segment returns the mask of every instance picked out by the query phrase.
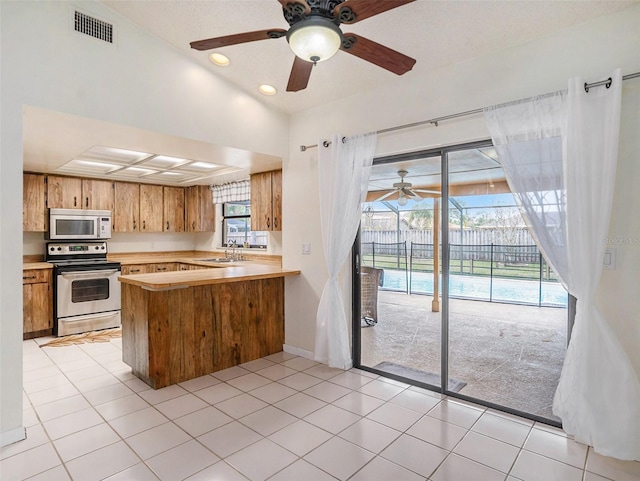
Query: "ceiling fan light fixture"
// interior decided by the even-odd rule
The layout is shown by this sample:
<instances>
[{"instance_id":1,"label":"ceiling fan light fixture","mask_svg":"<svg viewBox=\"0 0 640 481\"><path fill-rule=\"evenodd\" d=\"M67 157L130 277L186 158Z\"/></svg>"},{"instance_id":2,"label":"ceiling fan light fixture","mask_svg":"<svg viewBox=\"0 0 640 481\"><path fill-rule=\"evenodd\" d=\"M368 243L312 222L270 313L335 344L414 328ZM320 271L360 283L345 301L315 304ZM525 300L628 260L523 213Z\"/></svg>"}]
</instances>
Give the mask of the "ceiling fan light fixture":
<instances>
[{"instance_id":1,"label":"ceiling fan light fixture","mask_svg":"<svg viewBox=\"0 0 640 481\"><path fill-rule=\"evenodd\" d=\"M315 63L327 60L333 56L340 49L342 42L342 33L338 26L329 19L322 17L311 17L292 26L287 33L287 40L291 49L296 56L306 61Z\"/></svg>"},{"instance_id":2,"label":"ceiling fan light fixture","mask_svg":"<svg viewBox=\"0 0 640 481\"><path fill-rule=\"evenodd\" d=\"M400 191L399 194L398 201L397 201L399 206L406 206L408 202L408 199L403 191Z\"/></svg>"}]
</instances>

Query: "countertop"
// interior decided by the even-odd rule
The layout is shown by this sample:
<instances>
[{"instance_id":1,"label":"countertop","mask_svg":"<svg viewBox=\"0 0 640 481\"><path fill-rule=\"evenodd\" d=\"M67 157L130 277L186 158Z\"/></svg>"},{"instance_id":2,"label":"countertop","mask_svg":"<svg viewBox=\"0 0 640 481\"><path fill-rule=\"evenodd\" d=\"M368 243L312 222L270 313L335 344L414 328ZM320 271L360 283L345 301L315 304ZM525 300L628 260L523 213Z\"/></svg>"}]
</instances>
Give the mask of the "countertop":
<instances>
[{"instance_id":1,"label":"countertop","mask_svg":"<svg viewBox=\"0 0 640 481\"><path fill-rule=\"evenodd\" d=\"M170 290L205 285L265 279L299 275L300 270L285 270L279 266L254 263L245 261L236 263L214 264L209 262L211 269L207 269L184 271L176 271L119 276L120 282L138 286L148 290Z\"/></svg>"},{"instance_id":2,"label":"countertop","mask_svg":"<svg viewBox=\"0 0 640 481\"><path fill-rule=\"evenodd\" d=\"M224 257L224 251L174 251L172 252L164 252L154 253L150 252L130 253L120 253L108 254L108 260L119 262L123 265L161 263L177 262L212 267L228 267L237 263L215 263L201 261L202 259L217 258ZM281 266L281 256L277 255L272 255L261 252L248 252L245 250L242 255L248 259L240 262L243 264ZM23 263L23 270L34 269L49 269L53 268L53 264L43 261L43 256L39 255L33 256L24 256Z\"/></svg>"}]
</instances>

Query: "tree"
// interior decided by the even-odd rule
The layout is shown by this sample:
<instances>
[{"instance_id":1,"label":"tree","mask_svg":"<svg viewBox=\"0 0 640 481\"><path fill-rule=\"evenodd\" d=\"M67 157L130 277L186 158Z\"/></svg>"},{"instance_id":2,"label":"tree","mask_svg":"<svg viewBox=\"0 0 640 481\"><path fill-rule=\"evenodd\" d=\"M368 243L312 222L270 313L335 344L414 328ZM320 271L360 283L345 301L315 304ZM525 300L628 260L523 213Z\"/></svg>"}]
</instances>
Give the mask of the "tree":
<instances>
[{"instance_id":1,"label":"tree","mask_svg":"<svg viewBox=\"0 0 640 481\"><path fill-rule=\"evenodd\" d=\"M408 215L406 220L409 230L427 230L432 228L433 222L433 214L432 210L425 207L420 208L411 210Z\"/></svg>"}]
</instances>

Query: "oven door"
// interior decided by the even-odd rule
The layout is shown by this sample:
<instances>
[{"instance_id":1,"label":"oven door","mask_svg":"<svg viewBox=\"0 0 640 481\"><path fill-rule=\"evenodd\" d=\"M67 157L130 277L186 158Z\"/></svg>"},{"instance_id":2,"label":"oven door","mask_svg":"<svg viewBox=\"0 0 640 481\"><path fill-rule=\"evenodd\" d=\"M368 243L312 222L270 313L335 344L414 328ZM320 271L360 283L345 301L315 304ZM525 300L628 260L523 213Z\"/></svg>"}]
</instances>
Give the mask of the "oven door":
<instances>
[{"instance_id":1,"label":"oven door","mask_svg":"<svg viewBox=\"0 0 640 481\"><path fill-rule=\"evenodd\" d=\"M71 267L58 267L56 278L56 317L61 318L99 313L120 310L121 304L121 291L119 282L120 268L111 266L98 268L94 266L75 266Z\"/></svg>"}]
</instances>

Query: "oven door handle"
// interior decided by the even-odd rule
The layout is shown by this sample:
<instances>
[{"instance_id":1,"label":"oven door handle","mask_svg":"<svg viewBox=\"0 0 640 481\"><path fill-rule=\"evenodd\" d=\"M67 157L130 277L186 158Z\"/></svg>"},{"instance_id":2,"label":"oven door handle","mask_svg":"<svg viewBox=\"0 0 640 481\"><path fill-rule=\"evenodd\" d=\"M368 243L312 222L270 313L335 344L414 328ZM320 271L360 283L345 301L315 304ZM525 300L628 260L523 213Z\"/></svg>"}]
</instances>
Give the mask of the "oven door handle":
<instances>
[{"instance_id":1,"label":"oven door handle","mask_svg":"<svg viewBox=\"0 0 640 481\"><path fill-rule=\"evenodd\" d=\"M71 280L78 279L101 278L108 277L120 271L117 269L108 269L106 270L89 271L80 273L62 273L60 274L63 278Z\"/></svg>"}]
</instances>

